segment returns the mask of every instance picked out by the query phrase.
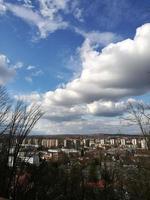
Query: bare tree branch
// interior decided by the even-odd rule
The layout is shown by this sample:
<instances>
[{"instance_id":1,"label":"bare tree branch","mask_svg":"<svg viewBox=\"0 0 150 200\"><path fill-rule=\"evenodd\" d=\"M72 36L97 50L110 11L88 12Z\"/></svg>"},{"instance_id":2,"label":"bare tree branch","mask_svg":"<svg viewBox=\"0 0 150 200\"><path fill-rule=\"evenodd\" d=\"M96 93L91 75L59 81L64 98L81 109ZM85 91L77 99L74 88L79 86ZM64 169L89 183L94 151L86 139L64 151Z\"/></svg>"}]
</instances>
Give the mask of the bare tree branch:
<instances>
[{"instance_id":1,"label":"bare tree branch","mask_svg":"<svg viewBox=\"0 0 150 200\"><path fill-rule=\"evenodd\" d=\"M5 88L1 86L0 87L0 135L4 134L6 131L8 127L8 119L11 106L10 99L7 93Z\"/></svg>"},{"instance_id":2,"label":"bare tree branch","mask_svg":"<svg viewBox=\"0 0 150 200\"><path fill-rule=\"evenodd\" d=\"M145 139L147 146L148 149L150 149L150 106L140 102L133 103L129 102L131 103L128 103L127 109L128 113L128 117L125 119L128 121L132 124L136 124L140 128L141 132Z\"/></svg>"}]
</instances>

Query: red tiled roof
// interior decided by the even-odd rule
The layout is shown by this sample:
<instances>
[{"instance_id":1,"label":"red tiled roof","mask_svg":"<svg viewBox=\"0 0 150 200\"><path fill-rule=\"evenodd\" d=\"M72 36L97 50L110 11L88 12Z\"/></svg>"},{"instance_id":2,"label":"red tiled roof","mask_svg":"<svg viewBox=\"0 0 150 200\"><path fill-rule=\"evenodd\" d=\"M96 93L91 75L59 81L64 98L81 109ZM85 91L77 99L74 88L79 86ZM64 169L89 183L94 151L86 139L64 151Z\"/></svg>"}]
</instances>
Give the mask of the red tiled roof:
<instances>
[{"instance_id":1,"label":"red tiled roof","mask_svg":"<svg viewBox=\"0 0 150 200\"><path fill-rule=\"evenodd\" d=\"M86 186L88 187L95 188L104 189L105 185L105 181L104 180L100 180L97 182L88 182Z\"/></svg>"}]
</instances>

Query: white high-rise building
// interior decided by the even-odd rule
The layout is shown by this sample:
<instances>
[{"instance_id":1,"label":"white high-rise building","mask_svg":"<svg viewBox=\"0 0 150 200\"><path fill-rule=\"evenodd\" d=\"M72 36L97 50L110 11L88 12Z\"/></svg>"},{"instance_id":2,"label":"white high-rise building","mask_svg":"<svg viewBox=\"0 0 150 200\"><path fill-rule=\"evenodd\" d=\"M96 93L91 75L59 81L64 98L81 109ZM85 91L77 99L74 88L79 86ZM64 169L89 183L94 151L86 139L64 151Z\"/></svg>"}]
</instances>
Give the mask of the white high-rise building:
<instances>
[{"instance_id":1,"label":"white high-rise building","mask_svg":"<svg viewBox=\"0 0 150 200\"><path fill-rule=\"evenodd\" d=\"M146 141L147 140L143 139L141 141L141 148L143 149L147 149L147 146Z\"/></svg>"},{"instance_id":2,"label":"white high-rise building","mask_svg":"<svg viewBox=\"0 0 150 200\"><path fill-rule=\"evenodd\" d=\"M119 141L121 142L121 146L125 146L126 143L124 138L123 138Z\"/></svg>"}]
</instances>

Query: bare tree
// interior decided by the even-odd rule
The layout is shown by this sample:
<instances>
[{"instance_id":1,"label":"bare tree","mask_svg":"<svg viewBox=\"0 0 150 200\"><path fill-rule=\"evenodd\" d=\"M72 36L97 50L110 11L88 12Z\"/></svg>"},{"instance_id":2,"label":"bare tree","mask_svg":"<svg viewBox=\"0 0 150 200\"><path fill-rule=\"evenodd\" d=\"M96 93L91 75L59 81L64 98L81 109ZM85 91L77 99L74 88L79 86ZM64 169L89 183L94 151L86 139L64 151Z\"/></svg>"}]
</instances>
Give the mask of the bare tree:
<instances>
[{"instance_id":1,"label":"bare tree","mask_svg":"<svg viewBox=\"0 0 150 200\"><path fill-rule=\"evenodd\" d=\"M9 149L13 149L13 164L11 170L10 178L8 186L9 189L13 181L13 186L14 194L15 196L16 185L17 187L16 173L18 156L20 151L22 147L22 144L24 140L29 134L33 128L34 126L41 117L43 113L41 111L38 106L34 105L31 105L30 108L22 102L20 101L18 101L15 107L14 111L11 116L9 131Z\"/></svg>"},{"instance_id":2,"label":"bare tree","mask_svg":"<svg viewBox=\"0 0 150 200\"><path fill-rule=\"evenodd\" d=\"M126 118L130 124L135 124L139 126L137 127L139 127L142 134L146 142L147 148L150 149L150 105L146 104L145 104L142 102L135 102L131 103L132 102L128 103L127 110L129 114L127 118Z\"/></svg>"},{"instance_id":3,"label":"bare tree","mask_svg":"<svg viewBox=\"0 0 150 200\"><path fill-rule=\"evenodd\" d=\"M15 195L17 184L16 176L17 172L19 153L22 149L22 144L24 140L29 134L33 128L34 126L41 117L43 114L41 111L40 107L37 105L27 105L22 101L17 101L15 105L14 104L10 106L10 102L5 88L1 87L0 88L0 133L2 140L2 146L1 153L0 155L4 158L3 161L3 168L2 173L5 180L6 177L7 181L1 180L5 182L4 187L5 188L4 192L6 197L8 197L10 192L10 189L13 190L13 199L15 199ZM11 167L9 167L9 170L5 170L5 166L7 169L7 167L11 157ZM20 170L21 168L23 166L20 166Z\"/></svg>"}]
</instances>

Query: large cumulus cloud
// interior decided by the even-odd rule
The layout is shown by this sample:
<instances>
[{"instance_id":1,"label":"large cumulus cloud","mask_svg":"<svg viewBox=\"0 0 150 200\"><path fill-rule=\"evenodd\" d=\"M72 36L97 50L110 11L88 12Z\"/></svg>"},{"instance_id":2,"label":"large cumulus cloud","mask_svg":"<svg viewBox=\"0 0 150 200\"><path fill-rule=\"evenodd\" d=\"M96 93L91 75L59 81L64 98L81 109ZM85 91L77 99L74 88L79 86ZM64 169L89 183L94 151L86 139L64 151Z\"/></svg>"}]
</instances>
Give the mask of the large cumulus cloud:
<instances>
[{"instance_id":1,"label":"large cumulus cloud","mask_svg":"<svg viewBox=\"0 0 150 200\"><path fill-rule=\"evenodd\" d=\"M134 39L127 39L117 43L113 44L113 43L104 48L100 51L96 50L97 46L95 44L91 44L90 40L86 39L81 49L82 72L79 78L75 79L64 86L64 88L59 88L54 91L47 92L44 97L45 101L50 104L70 106L73 105L85 103L90 103L94 101L103 100L111 100L116 101L123 97L134 96L140 95L145 93L149 91L150 87L150 77L149 73L150 69L150 24L145 24L137 29Z\"/></svg>"}]
</instances>

